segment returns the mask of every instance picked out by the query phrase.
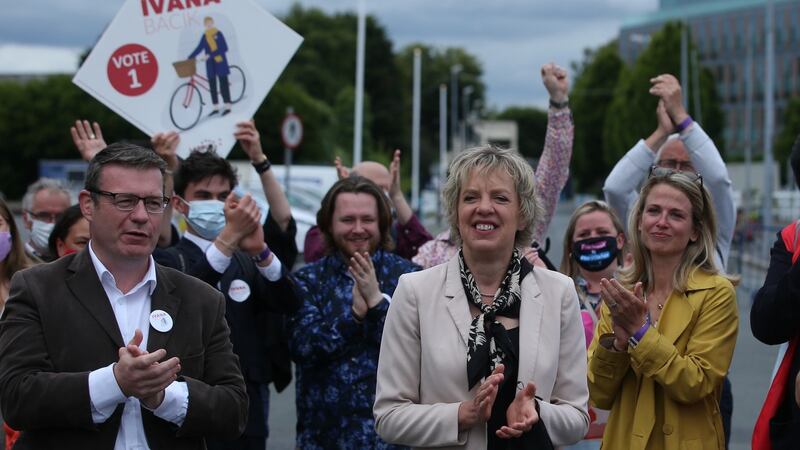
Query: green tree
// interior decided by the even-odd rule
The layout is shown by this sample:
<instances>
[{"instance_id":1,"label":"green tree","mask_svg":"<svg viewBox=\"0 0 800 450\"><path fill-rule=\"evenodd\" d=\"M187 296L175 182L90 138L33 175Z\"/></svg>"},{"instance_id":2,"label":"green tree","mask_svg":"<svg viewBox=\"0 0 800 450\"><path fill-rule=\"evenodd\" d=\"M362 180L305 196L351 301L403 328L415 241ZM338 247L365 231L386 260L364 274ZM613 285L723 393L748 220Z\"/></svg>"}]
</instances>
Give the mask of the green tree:
<instances>
[{"instance_id":1,"label":"green tree","mask_svg":"<svg viewBox=\"0 0 800 450\"><path fill-rule=\"evenodd\" d=\"M575 126L572 163L571 167L576 190L584 192L592 192L599 193L605 178L614 165L601 156L607 153L604 147L603 136L605 118L624 64L618 53L616 40L595 50L585 49L583 61L572 66L576 75L570 94L570 103Z\"/></svg>"},{"instance_id":2,"label":"green tree","mask_svg":"<svg viewBox=\"0 0 800 450\"><path fill-rule=\"evenodd\" d=\"M613 166L639 139L648 137L656 127L655 111L659 99L649 94L650 78L666 72L680 77L680 67L681 23L668 23L658 32L653 34L649 44L631 68L624 67L606 115L603 138L605 164ZM704 119L703 128L717 144L722 152L724 148L721 138L722 113L720 109L713 78L708 70L702 70L700 76L700 101ZM693 101L689 101L689 114L694 114ZM690 65L688 74L693 69Z\"/></svg>"}]
</instances>

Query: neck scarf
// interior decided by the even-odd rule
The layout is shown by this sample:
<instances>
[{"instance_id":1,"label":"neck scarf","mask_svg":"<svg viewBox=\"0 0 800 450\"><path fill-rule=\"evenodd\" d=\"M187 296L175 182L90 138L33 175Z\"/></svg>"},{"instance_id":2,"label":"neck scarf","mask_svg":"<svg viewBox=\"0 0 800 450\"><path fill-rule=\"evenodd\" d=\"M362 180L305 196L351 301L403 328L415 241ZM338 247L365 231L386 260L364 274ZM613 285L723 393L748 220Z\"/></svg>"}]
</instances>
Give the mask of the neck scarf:
<instances>
[{"instance_id":1,"label":"neck scarf","mask_svg":"<svg viewBox=\"0 0 800 450\"><path fill-rule=\"evenodd\" d=\"M519 253L515 247L506 274L491 304L487 305L482 302L477 284L464 259L463 249L459 251L459 261L462 285L468 300L477 306L481 312L471 323L469 335L467 362L468 388L470 389L493 371L498 364L517 365L518 358L504 326L495 319L497 315L513 318L519 318L521 295L520 282L533 268Z\"/></svg>"},{"instance_id":2,"label":"neck scarf","mask_svg":"<svg viewBox=\"0 0 800 450\"><path fill-rule=\"evenodd\" d=\"M218 47L215 38L218 32L217 28L213 27L205 31L205 38L211 52L212 53L216 52ZM213 59L217 62L222 62L222 55L216 55Z\"/></svg>"}]
</instances>

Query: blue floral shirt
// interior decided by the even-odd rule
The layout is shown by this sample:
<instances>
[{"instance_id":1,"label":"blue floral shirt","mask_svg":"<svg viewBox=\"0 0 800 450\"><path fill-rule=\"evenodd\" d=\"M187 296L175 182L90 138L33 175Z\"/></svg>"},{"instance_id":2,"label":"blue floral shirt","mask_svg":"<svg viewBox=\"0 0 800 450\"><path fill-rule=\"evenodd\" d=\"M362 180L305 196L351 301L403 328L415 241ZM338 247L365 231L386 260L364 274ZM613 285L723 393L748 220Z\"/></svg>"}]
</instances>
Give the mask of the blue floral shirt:
<instances>
[{"instance_id":1,"label":"blue floral shirt","mask_svg":"<svg viewBox=\"0 0 800 450\"><path fill-rule=\"evenodd\" d=\"M289 317L289 346L296 368L297 448L305 450L316 449L392 449L403 448L384 443L376 434L372 410L375 398L377 365L383 328L389 303L386 299L370 310L362 323L357 323L351 314L353 281L348 274L346 265L340 254L336 252L298 270L293 276L298 297L303 302L301 308ZM418 266L405 259L391 253L379 250L372 257L381 292L391 297L402 274L419 270Z\"/></svg>"}]
</instances>

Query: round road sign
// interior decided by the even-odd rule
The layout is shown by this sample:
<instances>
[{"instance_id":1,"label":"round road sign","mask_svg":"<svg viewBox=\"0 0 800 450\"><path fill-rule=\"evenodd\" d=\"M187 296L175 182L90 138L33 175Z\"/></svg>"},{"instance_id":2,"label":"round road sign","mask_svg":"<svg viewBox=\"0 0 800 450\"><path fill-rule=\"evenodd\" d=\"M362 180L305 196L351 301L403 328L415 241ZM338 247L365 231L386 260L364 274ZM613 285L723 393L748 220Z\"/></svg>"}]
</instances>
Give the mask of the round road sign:
<instances>
[{"instance_id":1,"label":"round road sign","mask_svg":"<svg viewBox=\"0 0 800 450\"><path fill-rule=\"evenodd\" d=\"M281 135L284 146L290 149L296 149L302 141L303 135L303 126L300 117L293 113L288 113L284 119L281 126Z\"/></svg>"}]
</instances>

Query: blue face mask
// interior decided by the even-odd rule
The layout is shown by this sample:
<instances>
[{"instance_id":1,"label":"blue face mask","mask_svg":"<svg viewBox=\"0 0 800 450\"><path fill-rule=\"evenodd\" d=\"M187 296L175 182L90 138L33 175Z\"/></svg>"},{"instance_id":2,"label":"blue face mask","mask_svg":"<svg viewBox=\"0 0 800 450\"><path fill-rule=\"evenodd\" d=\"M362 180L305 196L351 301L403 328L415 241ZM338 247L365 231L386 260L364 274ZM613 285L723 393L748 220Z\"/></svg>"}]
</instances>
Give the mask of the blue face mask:
<instances>
[{"instance_id":1,"label":"blue face mask","mask_svg":"<svg viewBox=\"0 0 800 450\"><path fill-rule=\"evenodd\" d=\"M224 202L217 200L195 200L188 202L189 212L185 218L194 231L201 237L208 240L212 240L216 238L225 226L226 222L224 214Z\"/></svg>"}]
</instances>

